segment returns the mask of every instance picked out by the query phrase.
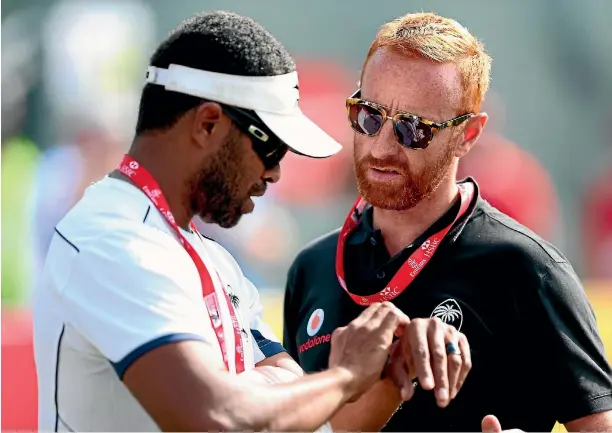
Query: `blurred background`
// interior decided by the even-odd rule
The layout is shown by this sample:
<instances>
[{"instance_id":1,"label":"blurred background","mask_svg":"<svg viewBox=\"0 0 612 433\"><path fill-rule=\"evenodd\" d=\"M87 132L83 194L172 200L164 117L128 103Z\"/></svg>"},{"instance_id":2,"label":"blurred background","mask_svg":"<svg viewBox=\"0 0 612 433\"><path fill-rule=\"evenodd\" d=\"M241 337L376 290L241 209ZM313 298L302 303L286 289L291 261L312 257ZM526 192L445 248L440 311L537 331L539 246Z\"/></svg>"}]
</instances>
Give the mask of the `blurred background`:
<instances>
[{"instance_id":1,"label":"blurred background","mask_svg":"<svg viewBox=\"0 0 612 433\"><path fill-rule=\"evenodd\" d=\"M257 203L256 212L244 218L237 228L226 230L201 224L201 230L224 245L237 259L247 276L260 288L266 307L266 317L281 334L283 288L287 269L295 255L306 243L340 225L356 195L351 163L352 134L345 118L344 99L355 89L363 59L380 24L411 11L432 11L458 20L483 41L494 60L492 85L484 107L492 119L477 146L461 163L461 176L473 175L481 185L485 199L560 247L579 272L596 312L609 355L612 351L612 199L612 5L609 0L540 0L536 2L469 0L454 3L447 0L258 1L230 0L3 0L2 5L1 51L2 71L1 193L2 215L2 429L36 429L36 395L28 305L55 225L80 197L86 187L112 170L130 145L148 58L160 40L184 19L196 12L223 9L245 14L260 22L288 47L297 59L303 111L346 146L338 156L320 162L289 154L282 166L282 181Z\"/></svg>"}]
</instances>

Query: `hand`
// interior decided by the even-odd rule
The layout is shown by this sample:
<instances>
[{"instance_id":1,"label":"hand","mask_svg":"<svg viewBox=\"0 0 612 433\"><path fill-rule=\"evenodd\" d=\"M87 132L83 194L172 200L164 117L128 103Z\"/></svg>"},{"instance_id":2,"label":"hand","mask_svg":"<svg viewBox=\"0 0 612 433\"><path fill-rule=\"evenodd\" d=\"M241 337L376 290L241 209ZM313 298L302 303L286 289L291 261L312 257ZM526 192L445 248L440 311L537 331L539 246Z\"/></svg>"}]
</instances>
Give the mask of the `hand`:
<instances>
[{"instance_id":1,"label":"hand","mask_svg":"<svg viewBox=\"0 0 612 433\"><path fill-rule=\"evenodd\" d=\"M439 407L445 407L454 399L465 380L471 368L471 357L469 345L465 336L453 327L444 323L436 317L427 319L413 319L403 330L403 335L394 351L388 371L400 389L404 399L412 398L413 391L413 380L417 377L422 388L426 390L435 389L435 395ZM447 346L450 342L458 348L460 353L454 354L447 354Z\"/></svg>"},{"instance_id":2,"label":"hand","mask_svg":"<svg viewBox=\"0 0 612 433\"><path fill-rule=\"evenodd\" d=\"M371 305L347 326L336 329L332 335L329 362L329 368L341 368L350 374L350 386L348 391L350 401L354 401L378 380L380 380L382 370L387 360L394 333L400 333L402 328L408 324L409 318L391 303L385 302Z\"/></svg>"},{"instance_id":3,"label":"hand","mask_svg":"<svg viewBox=\"0 0 612 433\"><path fill-rule=\"evenodd\" d=\"M514 433L523 432L522 430L516 429L507 430L503 430L499 421L496 416L491 415L487 415L489 416L484 417L482 421L481 426L482 432L493 433L510 432Z\"/></svg>"}]
</instances>

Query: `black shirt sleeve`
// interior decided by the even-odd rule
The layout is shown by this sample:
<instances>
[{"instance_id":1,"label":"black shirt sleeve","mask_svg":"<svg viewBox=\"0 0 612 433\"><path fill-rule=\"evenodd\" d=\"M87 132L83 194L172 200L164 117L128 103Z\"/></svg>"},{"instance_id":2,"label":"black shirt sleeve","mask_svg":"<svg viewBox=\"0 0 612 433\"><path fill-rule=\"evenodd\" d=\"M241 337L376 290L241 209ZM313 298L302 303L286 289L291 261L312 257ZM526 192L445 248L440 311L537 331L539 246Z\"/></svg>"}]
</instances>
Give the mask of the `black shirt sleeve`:
<instances>
[{"instance_id":1,"label":"black shirt sleeve","mask_svg":"<svg viewBox=\"0 0 612 433\"><path fill-rule=\"evenodd\" d=\"M612 371L606 357L604 347L598 331L594 312L587 298L582 284L569 263L557 263L550 264L540 275L540 286L536 295L529 300L527 316L528 347L535 348L537 354L532 359L543 379L541 383L550 388L542 397L549 400L554 415L559 422L564 423L570 422L592 414L612 409Z\"/></svg>"},{"instance_id":2,"label":"black shirt sleeve","mask_svg":"<svg viewBox=\"0 0 612 433\"><path fill-rule=\"evenodd\" d=\"M298 351L296 341L296 318L298 314L299 303L296 298L297 284L297 261L292 264L289 270L287 280L284 297L283 320L283 345L292 358L299 363Z\"/></svg>"}]
</instances>

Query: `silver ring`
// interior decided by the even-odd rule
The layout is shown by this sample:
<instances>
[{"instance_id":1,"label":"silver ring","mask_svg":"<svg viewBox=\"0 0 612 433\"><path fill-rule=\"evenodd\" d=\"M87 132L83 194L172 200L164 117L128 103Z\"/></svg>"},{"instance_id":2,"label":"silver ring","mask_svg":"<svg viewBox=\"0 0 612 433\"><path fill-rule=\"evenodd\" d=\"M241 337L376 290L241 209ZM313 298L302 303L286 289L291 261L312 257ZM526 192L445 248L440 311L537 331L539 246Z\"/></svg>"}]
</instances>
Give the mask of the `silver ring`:
<instances>
[{"instance_id":1,"label":"silver ring","mask_svg":"<svg viewBox=\"0 0 612 433\"><path fill-rule=\"evenodd\" d=\"M449 355L461 355L461 352L455 343L449 342L446 346L446 353Z\"/></svg>"}]
</instances>

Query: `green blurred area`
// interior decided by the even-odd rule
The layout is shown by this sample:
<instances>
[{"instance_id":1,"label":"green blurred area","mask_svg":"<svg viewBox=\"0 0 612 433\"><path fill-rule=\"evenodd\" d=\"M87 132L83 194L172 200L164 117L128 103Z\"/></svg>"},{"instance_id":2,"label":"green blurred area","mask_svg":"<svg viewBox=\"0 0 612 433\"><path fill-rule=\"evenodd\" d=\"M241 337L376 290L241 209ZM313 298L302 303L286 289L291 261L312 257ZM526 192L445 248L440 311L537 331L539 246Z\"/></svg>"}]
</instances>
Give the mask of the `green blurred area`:
<instances>
[{"instance_id":1,"label":"green blurred area","mask_svg":"<svg viewBox=\"0 0 612 433\"><path fill-rule=\"evenodd\" d=\"M1 299L3 307L8 306L14 306L25 302L28 296L31 280L32 264L32 234L30 201L24 198L32 197L35 167L40 152L32 141L22 138L14 138L2 144L1 181L1 204L2 208L1 241L2 254L1 267Z\"/></svg>"}]
</instances>

